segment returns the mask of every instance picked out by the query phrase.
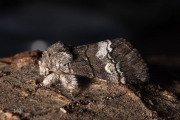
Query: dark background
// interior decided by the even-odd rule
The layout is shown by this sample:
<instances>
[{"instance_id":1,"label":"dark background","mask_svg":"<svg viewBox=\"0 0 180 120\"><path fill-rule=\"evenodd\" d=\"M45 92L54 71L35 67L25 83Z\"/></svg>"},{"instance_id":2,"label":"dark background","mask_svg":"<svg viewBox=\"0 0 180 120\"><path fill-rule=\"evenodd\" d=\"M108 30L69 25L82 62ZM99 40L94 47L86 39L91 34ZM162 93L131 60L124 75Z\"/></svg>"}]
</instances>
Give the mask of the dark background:
<instances>
[{"instance_id":1,"label":"dark background","mask_svg":"<svg viewBox=\"0 0 180 120\"><path fill-rule=\"evenodd\" d=\"M159 84L168 85L172 84L178 87L180 94L180 85L177 86L179 82L180 64L180 0L135 0L124 0L116 1L98 0L95 1L91 0L80 0L72 2L68 0L50 0L30 0L32 1L24 0L15 0L11 1L7 0L1 0L0 3L0 57L7 57L19 52L37 49L43 50L48 46L60 40L69 45L77 45L95 42L103 40L121 37L125 38L133 44L140 52L150 68L151 77L154 82L158 82Z\"/></svg>"},{"instance_id":2,"label":"dark background","mask_svg":"<svg viewBox=\"0 0 180 120\"><path fill-rule=\"evenodd\" d=\"M55 0L56 1L45 0L41 1L37 0L25 1L15 0L11 1L7 0L1 0L0 5L0 38L1 42L0 47L0 57L6 57L22 51L36 49L32 47L33 42L40 40L44 41L48 45L60 40L67 44L74 45L89 43L113 38L122 37L128 39L132 43L144 54L158 54L167 53L171 54L178 53L180 50L179 44L180 36L180 0L145 0L147 1L139 0L135 1L131 0L121 0L116 2L104 0L98 0L94 1L90 0L82 0L71 2L67 0L63 1ZM147 51L150 49L154 51Z\"/></svg>"}]
</instances>

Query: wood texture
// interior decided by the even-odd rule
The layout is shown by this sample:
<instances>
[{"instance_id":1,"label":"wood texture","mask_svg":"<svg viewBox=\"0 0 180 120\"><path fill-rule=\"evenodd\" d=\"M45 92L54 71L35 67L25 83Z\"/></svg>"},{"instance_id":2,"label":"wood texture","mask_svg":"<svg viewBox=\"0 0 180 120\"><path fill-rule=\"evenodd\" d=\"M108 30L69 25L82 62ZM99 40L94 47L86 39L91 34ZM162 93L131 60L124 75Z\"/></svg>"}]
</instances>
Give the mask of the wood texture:
<instances>
[{"instance_id":1,"label":"wood texture","mask_svg":"<svg viewBox=\"0 0 180 120\"><path fill-rule=\"evenodd\" d=\"M180 119L180 100L172 93L158 85L155 84L150 81L145 84L128 84L123 85L106 79L106 75L102 75L103 80L93 76L101 74L100 67L95 67L99 65L99 62L95 62L91 56L95 52L96 54L97 46L93 51L91 47L97 44L92 44L90 45L86 45L75 47L69 51L73 51L74 61L70 64L77 67L77 76L80 83L81 89L76 95L69 94L65 92L66 90L59 84L55 84L49 88L43 87L42 81L43 83L44 76L40 75L38 62L41 58L41 52L39 51L26 52L18 54L13 57L4 59L0 59L0 120L45 120L49 119L54 120L85 120L89 119L100 120L138 120L176 120ZM130 68L122 68L126 74L126 78L129 74L129 83L139 83L136 81L142 81L135 75L139 75L143 79L142 71L135 74L132 72L129 73L129 69L136 69L140 68L140 71L144 70L144 63L135 49L129 46L129 50L119 50L131 45L122 39L119 39L114 42L111 47L114 48L111 54L115 57L116 61L121 60L121 65L129 67ZM89 58L89 60L83 59L81 58ZM125 55L131 57L122 57ZM131 65L135 65L137 67L132 67ZM91 72L98 70L100 72ZM118 53L115 51L122 51ZM127 58L134 58L132 60ZM75 71L75 68L71 68ZM116 46L121 46L121 48ZM131 79L136 79L131 81ZM116 43L117 41L121 42Z\"/></svg>"}]
</instances>

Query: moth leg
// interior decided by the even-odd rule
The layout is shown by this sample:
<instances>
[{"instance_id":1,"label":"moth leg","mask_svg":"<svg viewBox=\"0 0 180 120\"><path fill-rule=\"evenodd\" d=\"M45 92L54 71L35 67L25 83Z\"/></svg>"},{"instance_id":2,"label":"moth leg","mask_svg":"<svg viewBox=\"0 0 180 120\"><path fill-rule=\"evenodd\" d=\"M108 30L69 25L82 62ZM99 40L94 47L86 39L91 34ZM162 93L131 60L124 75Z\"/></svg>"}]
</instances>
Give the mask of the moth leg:
<instances>
[{"instance_id":1,"label":"moth leg","mask_svg":"<svg viewBox=\"0 0 180 120\"><path fill-rule=\"evenodd\" d=\"M52 73L48 75L48 77L47 75L43 81L43 86L48 87L49 87L54 83L59 80L59 75L55 73Z\"/></svg>"},{"instance_id":2,"label":"moth leg","mask_svg":"<svg viewBox=\"0 0 180 120\"><path fill-rule=\"evenodd\" d=\"M49 70L46 66L45 62L43 61L38 61L39 67L40 75L44 75L45 76L49 74Z\"/></svg>"},{"instance_id":3,"label":"moth leg","mask_svg":"<svg viewBox=\"0 0 180 120\"><path fill-rule=\"evenodd\" d=\"M73 90L78 88L78 84L77 79L75 75L67 74L60 74L60 79L62 86L71 91L73 91Z\"/></svg>"}]
</instances>

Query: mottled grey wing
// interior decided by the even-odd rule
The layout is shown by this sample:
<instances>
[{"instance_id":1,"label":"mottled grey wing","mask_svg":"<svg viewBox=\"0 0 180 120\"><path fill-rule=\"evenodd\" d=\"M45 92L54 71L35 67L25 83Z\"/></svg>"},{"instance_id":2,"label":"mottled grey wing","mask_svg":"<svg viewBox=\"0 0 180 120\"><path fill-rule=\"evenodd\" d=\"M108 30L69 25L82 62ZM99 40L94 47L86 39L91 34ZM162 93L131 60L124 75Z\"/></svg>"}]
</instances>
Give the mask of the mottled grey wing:
<instances>
[{"instance_id":1,"label":"mottled grey wing","mask_svg":"<svg viewBox=\"0 0 180 120\"><path fill-rule=\"evenodd\" d=\"M92 44L79 46L73 48L73 50L75 58L70 64L70 68L73 70L73 74L75 74L92 78L95 77L102 79L114 81L116 82L127 83L135 84L145 82L149 79L148 70L148 69L145 63L141 57L138 51L132 47L132 45L124 39L120 38L116 39L110 40L107 40Z\"/></svg>"},{"instance_id":2,"label":"mottled grey wing","mask_svg":"<svg viewBox=\"0 0 180 120\"><path fill-rule=\"evenodd\" d=\"M126 78L129 83L138 83L145 82L149 80L149 76L148 69L146 64L137 50L138 49L133 48L131 44L124 39L114 39L113 41L112 39L112 43L111 47L113 48L112 55L115 59L115 60L120 62L120 67L121 69L124 73Z\"/></svg>"}]
</instances>

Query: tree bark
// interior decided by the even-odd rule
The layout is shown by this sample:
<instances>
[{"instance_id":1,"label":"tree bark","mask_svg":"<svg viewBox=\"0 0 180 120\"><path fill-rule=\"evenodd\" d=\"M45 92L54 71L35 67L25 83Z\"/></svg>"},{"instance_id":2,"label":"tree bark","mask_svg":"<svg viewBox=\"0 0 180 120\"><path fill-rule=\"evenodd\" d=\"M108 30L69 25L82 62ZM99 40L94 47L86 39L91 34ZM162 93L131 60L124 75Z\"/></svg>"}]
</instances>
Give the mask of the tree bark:
<instances>
[{"instance_id":1,"label":"tree bark","mask_svg":"<svg viewBox=\"0 0 180 120\"><path fill-rule=\"evenodd\" d=\"M149 78L146 65L135 48L133 48L129 43L122 39L112 40L111 46L113 49L110 56L114 56L115 61L121 62L122 69L128 82L124 85L113 81L105 73L104 69L105 65L104 60L99 62L95 55L98 51L97 43L73 47L70 49L74 56L74 59L70 65L76 75L80 77L79 81L80 85L80 89L76 94L66 93L66 90L57 83L49 88L44 87L42 84L44 77L39 74L39 67L38 62L41 58L42 51L35 51L20 53L12 57L0 59L0 120L48 120L46 119L60 120L74 119L81 120L95 119L114 120L152 120L171 119L176 120L180 119L180 101L174 94L162 88L158 85L151 83L151 79L148 83L142 80ZM98 63L102 63L100 67Z\"/></svg>"}]
</instances>

